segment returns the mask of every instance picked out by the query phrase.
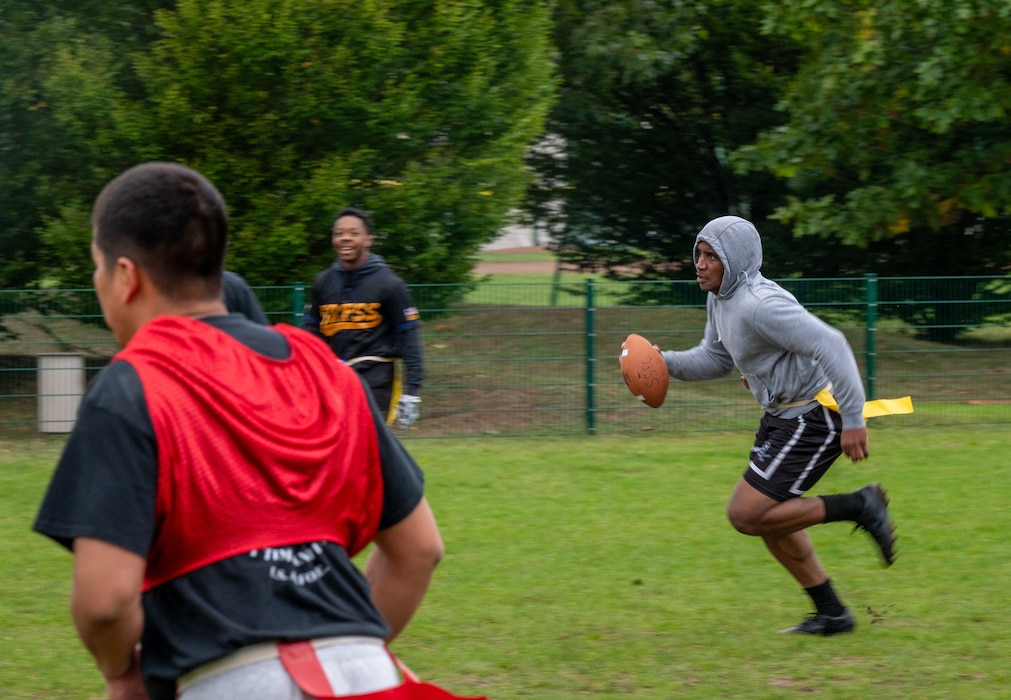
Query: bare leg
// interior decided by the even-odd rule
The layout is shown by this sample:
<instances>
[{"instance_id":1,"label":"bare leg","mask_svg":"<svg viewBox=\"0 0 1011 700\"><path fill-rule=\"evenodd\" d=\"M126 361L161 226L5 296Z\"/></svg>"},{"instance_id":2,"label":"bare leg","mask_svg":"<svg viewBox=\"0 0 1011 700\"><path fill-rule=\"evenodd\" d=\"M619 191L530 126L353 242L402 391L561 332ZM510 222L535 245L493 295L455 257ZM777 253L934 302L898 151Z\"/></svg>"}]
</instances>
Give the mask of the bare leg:
<instances>
[{"instance_id":1,"label":"bare leg","mask_svg":"<svg viewBox=\"0 0 1011 700\"><path fill-rule=\"evenodd\" d=\"M813 546L805 530L808 526L824 522L824 502L819 498L795 498L780 502L766 496L741 479L736 486L727 509L729 520L740 533L761 537L770 552L805 589L825 582L828 578L814 552Z\"/></svg>"},{"instance_id":2,"label":"bare leg","mask_svg":"<svg viewBox=\"0 0 1011 700\"><path fill-rule=\"evenodd\" d=\"M809 537L806 531L802 530L783 536L763 536L763 540L767 548L777 560L796 580L805 589L824 583L828 578L815 553Z\"/></svg>"},{"instance_id":3,"label":"bare leg","mask_svg":"<svg viewBox=\"0 0 1011 700\"><path fill-rule=\"evenodd\" d=\"M743 478L738 481L727 508L728 517L730 521L739 532L753 536L786 535L805 529L809 526L822 523L825 517L824 503L821 498L811 497L794 498L780 502L765 495L752 487Z\"/></svg>"}]
</instances>

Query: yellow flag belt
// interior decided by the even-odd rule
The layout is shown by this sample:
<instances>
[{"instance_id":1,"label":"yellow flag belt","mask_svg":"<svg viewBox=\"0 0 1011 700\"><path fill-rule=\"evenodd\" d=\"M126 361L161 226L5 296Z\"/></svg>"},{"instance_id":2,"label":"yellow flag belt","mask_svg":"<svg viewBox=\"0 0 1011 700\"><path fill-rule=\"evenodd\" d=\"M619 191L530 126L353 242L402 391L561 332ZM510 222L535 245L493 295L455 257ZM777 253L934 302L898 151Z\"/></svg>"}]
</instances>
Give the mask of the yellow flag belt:
<instances>
[{"instance_id":1,"label":"yellow flag belt","mask_svg":"<svg viewBox=\"0 0 1011 700\"><path fill-rule=\"evenodd\" d=\"M867 419L886 415L909 414L915 412L910 395L901 398L889 399L878 399L865 402L863 409L863 417ZM831 385L821 390L814 398L822 406L838 412L838 405L830 391Z\"/></svg>"}]
</instances>

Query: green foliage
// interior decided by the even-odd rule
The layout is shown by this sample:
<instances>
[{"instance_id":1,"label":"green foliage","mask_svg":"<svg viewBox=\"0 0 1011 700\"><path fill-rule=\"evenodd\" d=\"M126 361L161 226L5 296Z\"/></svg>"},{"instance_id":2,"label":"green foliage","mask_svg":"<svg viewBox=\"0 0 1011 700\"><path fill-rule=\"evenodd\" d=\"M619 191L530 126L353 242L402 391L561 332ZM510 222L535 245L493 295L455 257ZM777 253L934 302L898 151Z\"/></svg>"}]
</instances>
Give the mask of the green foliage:
<instances>
[{"instance_id":1,"label":"green foliage","mask_svg":"<svg viewBox=\"0 0 1011 700\"><path fill-rule=\"evenodd\" d=\"M151 12L165 2L90 2L49 4L20 0L0 2L0 170L4 201L0 211L0 288L33 287L46 275L62 286L76 286L85 282L78 274L89 251L66 248L59 239L61 228L81 226L80 218L63 219L62 212L88 210L101 185L132 159L113 111L127 90L136 89L124 68L129 52L151 40ZM69 235L80 239L79 230ZM66 264L73 272L64 274Z\"/></svg>"},{"instance_id":2,"label":"green foliage","mask_svg":"<svg viewBox=\"0 0 1011 700\"><path fill-rule=\"evenodd\" d=\"M91 52L81 41L73 19L47 19L41 11L4 4L0 10L5 41L0 42L0 150L0 179L3 183L3 205L0 209L0 287L26 287L39 276L41 268L52 255L61 252L44 246L35 232L46 216L57 216L53 201L61 194L78 192L86 185L80 171L88 159L73 143L75 133L79 135L82 125L60 115L64 95L53 92L63 86L57 75L75 52ZM80 102L86 102L94 95L81 91Z\"/></svg>"},{"instance_id":3,"label":"green foliage","mask_svg":"<svg viewBox=\"0 0 1011 700\"><path fill-rule=\"evenodd\" d=\"M555 38L564 86L548 122L552 139L529 159L539 176L530 198L531 216L552 228L564 261L592 265L604 260L614 276L683 277L691 274L690 253L695 234L711 217L734 212L757 220L764 234L774 238L785 230L776 222L767 222L767 216L782 199L782 187L768 173L736 178L727 155L785 117L773 111L784 81L794 72L795 52L790 42L764 37L759 31L762 16L755 0L722 0L718 2L654 3L624 0L610 3L562 2L557 6Z\"/></svg>"},{"instance_id":4,"label":"green foliage","mask_svg":"<svg viewBox=\"0 0 1011 700\"><path fill-rule=\"evenodd\" d=\"M7 267L32 254L18 239L45 244L51 256L23 273L25 283L47 274L64 287L85 284L80 265L81 216L106 180L125 167L144 160L176 160L201 170L220 188L229 204L233 228L229 264L254 284L283 284L307 279L332 260L328 234L333 213L350 203L373 211L380 234L377 249L411 282L460 282L468 277L478 247L494 237L520 199L530 177L521 164L529 143L540 134L555 89L550 53L550 17L545 3L537 0L394 2L330 0L315 2L181 0L133 9L138 28L123 42L122 6L90 7L101 19L87 25L63 9L20 11L26 18L14 30L15 47L2 50L3 64L18 69L5 82L13 88L29 76L35 89L19 101L6 97L0 117L14 121L33 105L45 105L44 114L1 144L20 156L10 161L11 181L21 185L21 202L15 202L3 232L3 246L13 248ZM21 55L25 48L38 53L30 59ZM34 206L40 215L24 216Z\"/></svg>"},{"instance_id":5,"label":"green foliage","mask_svg":"<svg viewBox=\"0 0 1011 700\"><path fill-rule=\"evenodd\" d=\"M530 197L530 217L553 227L566 261L590 266L604 259L619 276L683 277L692 236L711 216L736 212L755 221L764 237L766 272L775 277L865 274L993 274L1011 266L1011 187L1005 174L1011 156L1011 137L1006 116L1011 106L1011 9L997 0L944 2L936 0L748 2L744 0L668 5L630 1L603 4L573 1L560 3L556 12L556 39L564 85L548 128L555 138L530 159L540 178Z\"/></svg>"},{"instance_id":6,"label":"green foliage","mask_svg":"<svg viewBox=\"0 0 1011 700\"><path fill-rule=\"evenodd\" d=\"M779 105L790 121L764 132L753 145L741 148L735 155L741 170L771 172L788 181L793 195L775 214L799 235L819 236L867 248L864 272L887 266L887 274L987 274L1011 264L1011 246L1008 241L1011 186L1006 173L1011 159L1011 131L1007 117L1011 107L1011 8L1004 0L902 0L846 2L806 1L766 3L768 31L805 48L800 68Z\"/></svg>"}]
</instances>

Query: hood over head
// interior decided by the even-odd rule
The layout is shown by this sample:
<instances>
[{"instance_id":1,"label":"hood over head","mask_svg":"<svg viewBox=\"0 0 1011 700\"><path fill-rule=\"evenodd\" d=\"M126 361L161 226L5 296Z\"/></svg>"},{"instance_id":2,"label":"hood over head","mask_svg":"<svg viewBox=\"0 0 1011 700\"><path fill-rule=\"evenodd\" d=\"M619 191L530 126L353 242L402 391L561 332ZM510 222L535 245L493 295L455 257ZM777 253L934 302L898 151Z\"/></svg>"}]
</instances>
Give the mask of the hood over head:
<instances>
[{"instance_id":1,"label":"hood over head","mask_svg":"<svg viewBox=\"0 0 1011 700\"><path fill-rule=\"evenodd\" d=\"M736 216L724 216L712 220L704 226L697 236L693 249L693 261L697 262L699 255L698 246L701 241L707 242L713 249L724 265L724 275L718 295L720 298L730 296L740 284L759 273L763 256L760 236L756 228L751 222Z\"/></svg>"}]
</instances>

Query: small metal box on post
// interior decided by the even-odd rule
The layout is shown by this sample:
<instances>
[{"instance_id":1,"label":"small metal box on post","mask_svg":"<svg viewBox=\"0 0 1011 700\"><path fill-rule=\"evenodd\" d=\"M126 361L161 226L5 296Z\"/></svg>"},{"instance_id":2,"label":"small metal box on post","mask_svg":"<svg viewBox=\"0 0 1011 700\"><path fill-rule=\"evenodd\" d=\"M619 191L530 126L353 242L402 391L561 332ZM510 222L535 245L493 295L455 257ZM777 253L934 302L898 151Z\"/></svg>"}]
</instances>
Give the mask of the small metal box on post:
<instances>
[{"instance_id":1,"label":"small metal box on post","mask_svg":"<svg viewBox=\"0 0 1011 700\"><path fill-rule=\"evenodd\" d=\"M73 428L86 384L84 356L78 353L45 353L37 356L38 430L44 433L69 433Z\"/></svg>"}]
</instances>

